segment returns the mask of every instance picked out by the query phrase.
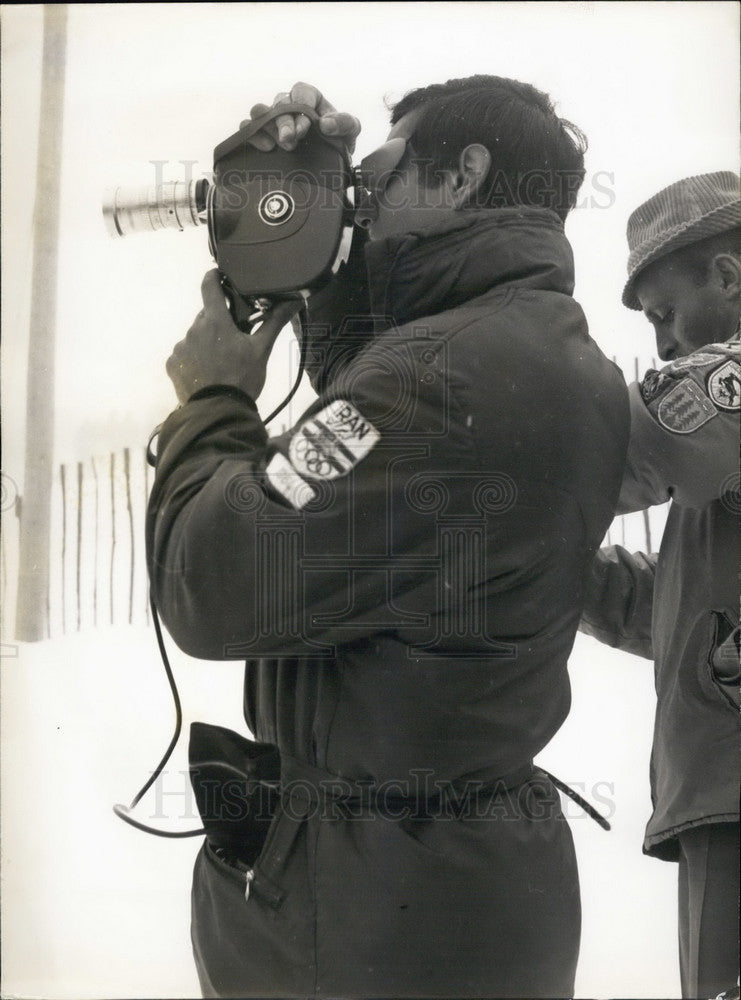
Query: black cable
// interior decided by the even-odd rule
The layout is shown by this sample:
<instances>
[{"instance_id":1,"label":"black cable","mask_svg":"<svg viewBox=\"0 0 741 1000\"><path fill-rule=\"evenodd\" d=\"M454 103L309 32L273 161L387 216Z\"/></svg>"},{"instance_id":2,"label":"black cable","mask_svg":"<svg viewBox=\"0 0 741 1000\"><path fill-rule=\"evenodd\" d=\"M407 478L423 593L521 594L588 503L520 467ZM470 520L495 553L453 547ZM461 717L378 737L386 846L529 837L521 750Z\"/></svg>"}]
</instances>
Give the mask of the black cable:
<instances>
[{"instance_id":1,"label":"black cable","mask_svg":"<svg viewBox=\"0 0 741 1000\"><path fill-rule=\"evenodd\" d=\"M118 803L113 806L114 813L121 819L136 828L154 835L171 838L180 838L204 835L206 831L202 828L180 832L160 830L137 821L129 815L163 771L172 754L177 743L182 729L182 710L179 695L166 650L158 614L153 600L150 594L150 604L159 650L174 702L176 719L175 728L172 738L161 760L150 777L134 797L128 807Z\"/></svg>"},{"instance_id":2,"label":"black cable","mask_svg":"<svg viewBox=\"0 0 741 1000\"><path fill-rule=\"evenodd\" d=\"M161 760L149 778L132 800L128 807L118 803L113 806L114 813L125 822L139 830L158 836L170 838L181 838L205 835L205 828L178 832L160 830L136 820L129 815L163 771L172 754L181 734L182 726L182 708L176 684L165 646L158 614L153 600L150 595L150 605L160 654L174 702L176 719L174 732L170 742ZM298 374L290 391L281 403L262 423L268 424L286 407L297 391L303 377L306 362L308 338L302 336ZM148 446L148 461L153 437L159 430L159 426L150 438ZM300 312L306 317L305 307Z\"/></svg>"},{"instance_id":3,"label":"black cable","mask_svg":"<svg viewBox=\"0 0 741 1000\"><path fill-rule=\"evenodd\" d=\"M139 830L158 836L169 838L184 838L205 835L205 828L185 831L166 831L152 827L134 819L129 815L160 775L171 756L178 741L182 727L182 710L179 695L167 654L158 614L153 600L150 595L150 604L159 650L173 698L176 717L175 729L170 742L161 760L150 777L135 796L128 807L118 804L113 806L114 813L122 820ZM596 822L607 831L611 831L611 823L577 792L544 768L539 768L549 779L559 791L574 801ZM283 408L290 399L289 395L279 409ZM302 344L302 362L304 353ZM302 364L300 373L304 373Z\"/></svg>"},{"instance_id":4,"label":"black cable","mask_svg":"<svg viewBox=\"0 0 741 1000\"><path fill-rule=\"evenodd\" d=\"M297 391L302 380L305 368L307 352L308 337L304 335L301 338L299 368L297 377L293 385L288 394L275 410L263 420L263 424L268 424L286 407ZM298 312L301 317L306 318L306 308L305 306Z\"/></svg>"}]
</instances>

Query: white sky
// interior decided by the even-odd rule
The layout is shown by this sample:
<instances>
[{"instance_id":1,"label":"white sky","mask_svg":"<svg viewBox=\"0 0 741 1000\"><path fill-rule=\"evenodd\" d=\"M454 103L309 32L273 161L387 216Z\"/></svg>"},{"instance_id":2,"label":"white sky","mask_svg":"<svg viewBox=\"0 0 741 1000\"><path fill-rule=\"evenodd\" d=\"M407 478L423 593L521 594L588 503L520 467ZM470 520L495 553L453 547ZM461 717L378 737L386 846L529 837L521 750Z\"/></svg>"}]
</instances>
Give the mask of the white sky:
<instances>
[{"instance_id":1,"label":"white sky","mask_svg":"<svg viewBox=\"0 0 741 1000\"><path fill-rule=\"evenodd\" d=\"M583 207L567 223L576 258L577 290L597 342L631 374L634 354L650 363L654 345L648 323L619 304L625 273L625 224L632 209L659 188L689 174L738 167L738 5L734 3L445 3L91 4L69 6L56 371L56 462L76 461L121 447L140 445L176 402L163 365L200 307L199 278L210 265L204 230L111 241L102 225L101 194L112 183L150 183L153 160L169 160L176 179L186 158L208 172L214 146L234 131L253 105L303 79L318 85L337 107L357 114L363 123L357 159L385 139L388 118L383 101L420 85L479 72L522 78L551 94L561 114L582 127L590 139ZM8 859L34 857L34 891L25 868L4 867L4 895L17 903L13 983L44 996L102 996L114 981L122 995L172 995L193 982L187 943L187 900L175 900L175 883L163 870L191 850L110 830L109 783L128 788L158 749L169 708L137 729L128 680L133 669L140 705L148 704L147 678L158 672L148 635L116 633L104 648L77 636L59 662L40 645L5 663L4 712L20 705L23 724L13 728L9 759L48 781L48 764L31 750L61 728L80 731L79 741L56 745L61 778L50 785L55 816L67 818L76 803L82 817L77 825L59 822L65 859L49 854L45 831L3 834ZM614 834L608 838L585 822L573 822L582 869L585 921L578 995L668 996L676 989L673 867L640 857L642 829L648 814L647 763L653 705L650 665L603 648L595 667L596 646L579 637L573 660L575 710L543 762L565 778L597 776L617 784L619 802ZM4 473L21 487L41 49L42 5L4 5L2 9L2 144ZM261 409L273 408L290 386L291 337L286 332L276 351ZM94 830L121 869L100 878L89 868L83 832ZM194 668L183 677L185 704L198 702L214 684ZM159 910L166 890L182 927L158 934ZM4 778L4 798L16 788L20 801L29 786L21 771ZM99 921L101 946L94 956L85 933ZM131 754L125 742L134 734L146 743L146 754ZM136 963L149 934L151 966ZM228 681L237 707L239 677L235 672ZM69 918L75 892L80 931ZM125 868L134 857L145 871ZM101 747L91 766L90 746Z\"/></svg>"}]
</instances>

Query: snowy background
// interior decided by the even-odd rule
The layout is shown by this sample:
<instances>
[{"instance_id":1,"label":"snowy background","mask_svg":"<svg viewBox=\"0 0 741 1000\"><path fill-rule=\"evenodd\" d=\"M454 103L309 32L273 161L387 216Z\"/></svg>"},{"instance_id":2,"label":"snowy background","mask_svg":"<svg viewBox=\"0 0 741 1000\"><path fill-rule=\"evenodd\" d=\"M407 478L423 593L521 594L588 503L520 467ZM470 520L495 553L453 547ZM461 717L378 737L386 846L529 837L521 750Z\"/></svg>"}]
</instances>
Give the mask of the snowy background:
<instances>
[{"instance_id":1,"label":"snowy background","mask_svg":"<svg viewBox=\"0 0 741 1000\"><path fill-rule=\"evenodd\" d=\"M31 645L13 639L18 534L13 502L23 491L23 454L35 166L39 119L42 5L2 7L3 328L2 807L3 996L58 998L193 997L199 993L189 947L189 882L196 842L155 840L116 820L110 805L131 799L168 741L173 712L146 608L141 525L147 486L141 453L148 434L176 403L163 363L200 308L199 283L210 262L203 230L110 241L99 213L103 189L115 183L153 183L156 160L173 180L182 178L188 160L196 176L210 169L213 146L233 132L252 106L303 78L362 120L357 159L383 141L388 127L384 98L397 99L414 86L482 71L527 80L553 95L560 113L582 127L591 140L581 206L566 224L576 256L577 290L596 340L630 377L652 363L653 343L649 325L619 305L625 270L624 230L629 211L659 188L693 172L738 168L738 6L732 3L168 4L72 5L69 10L56 367L50 638ZM641 856L642 833L649 811L648 766L654 703L651 665L579 637L572 657L573 711L539 761L610 813L614 831L608 835L568 803L580 863L584 919L577 997L678 997L676 951L676 868ZM241 730L241 666L193 661L170 647L187 721L197 718ZM163 782L140 806L136 815L173 828L195 825L182 742ZM265 414L283 397L292 380L295 357L287 330L274 353L261 408ZM613 525L611 540L644 548L645 524L640 515ZM307 388L284 419L293 420L311 396ZM651 517L654 542L660 534L662 511Z\"/></svg>"}]
</instances>

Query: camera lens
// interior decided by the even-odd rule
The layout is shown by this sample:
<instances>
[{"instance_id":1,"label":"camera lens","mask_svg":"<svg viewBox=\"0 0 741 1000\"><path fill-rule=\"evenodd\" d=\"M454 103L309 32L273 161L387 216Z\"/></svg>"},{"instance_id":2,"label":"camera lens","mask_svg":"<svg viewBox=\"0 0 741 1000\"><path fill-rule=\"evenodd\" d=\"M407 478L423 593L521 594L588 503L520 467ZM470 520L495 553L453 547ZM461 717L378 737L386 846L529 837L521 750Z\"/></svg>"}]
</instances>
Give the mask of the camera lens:
<instances>
[{"instance_id":1,"label":"camera lens","mask_svg":"<svg viewBox=\"0 0 741 1000\"><path fill-rule=\"evenodd\" d=\"M118 187L106 192L103 204L103 214L107 229L113 237L122 237L138 232L152 232L164 229L182 230L189 227L196 227L206 223L206 205L209 183L204 177L199 180L164 182L155 186L134 188Z\"/></svg>"}]
</instances>

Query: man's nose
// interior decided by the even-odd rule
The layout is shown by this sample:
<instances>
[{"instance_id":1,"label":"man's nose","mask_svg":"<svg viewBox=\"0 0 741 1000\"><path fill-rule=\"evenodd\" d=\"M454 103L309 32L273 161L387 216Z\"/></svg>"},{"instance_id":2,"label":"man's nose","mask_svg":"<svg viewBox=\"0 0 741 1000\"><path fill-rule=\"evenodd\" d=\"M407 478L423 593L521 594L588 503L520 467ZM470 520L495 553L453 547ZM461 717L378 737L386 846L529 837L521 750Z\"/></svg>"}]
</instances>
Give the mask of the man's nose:
<instances>
[{"instance_id":1,"label":"man's nose","mask_svg":"<svg viewBox=\"0 0 741 1000\"><path fill-rule=\"evenodd\" d=\"M662 332L657 334L657 349L659 356L662 361L669 362L673 360L677 357L678 341L671 332Z\"/></svg>"},{"instance_id":2,"label":"man's nose","mask_svg":"<svg viewBox=\"0 0 741 1000\"><path fill-rule=\"evenodd\" d=\"M371 186L373 178L363 173L362 169L358 168L355 172L355 183L354 187L355 207L353 215L354 224L364 229L368 229L378 216L378 199L376 193Z\"/></svg>"},{"instance_id":3,"label":"man's nose","mask_svg":"<svg viewBox=\"0 0 741 1000\"><path fill-rule=\"evenodd\" d=\"M353 221L355 225L363 229L369 229L371 225L375 222L378 216L378 212L377 207L367 204L363 204L356 209L353 215Z\"/></svg>"}]
</instances>

